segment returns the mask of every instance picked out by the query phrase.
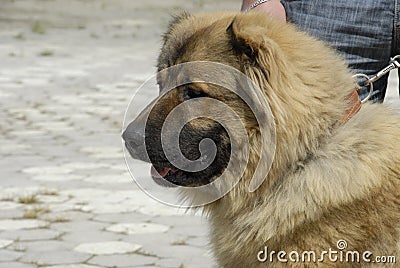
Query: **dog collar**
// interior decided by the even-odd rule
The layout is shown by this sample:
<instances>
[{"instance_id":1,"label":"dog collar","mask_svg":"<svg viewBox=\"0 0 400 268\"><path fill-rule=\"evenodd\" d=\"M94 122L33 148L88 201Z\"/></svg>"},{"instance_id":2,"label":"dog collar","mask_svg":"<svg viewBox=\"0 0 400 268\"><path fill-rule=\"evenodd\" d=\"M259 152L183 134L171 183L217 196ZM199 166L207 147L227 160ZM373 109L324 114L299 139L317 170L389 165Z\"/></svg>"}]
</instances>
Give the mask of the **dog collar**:
<instances>
[{"instance_id":1,"label":"dog collar","mask_svg":"<svg viewBox=\"0 0 400 268\"><path fill-rule=\"evenodd\" d=\"M346 101L348 101L351 105L346 111L344 115L344 116L340 122L340 126L344 125L346 123L356 114L357 114L360 109L362 104L359 97L358 90L356 89L352 91L352 93L347 96Z\"/></svg>"}]
</instances>

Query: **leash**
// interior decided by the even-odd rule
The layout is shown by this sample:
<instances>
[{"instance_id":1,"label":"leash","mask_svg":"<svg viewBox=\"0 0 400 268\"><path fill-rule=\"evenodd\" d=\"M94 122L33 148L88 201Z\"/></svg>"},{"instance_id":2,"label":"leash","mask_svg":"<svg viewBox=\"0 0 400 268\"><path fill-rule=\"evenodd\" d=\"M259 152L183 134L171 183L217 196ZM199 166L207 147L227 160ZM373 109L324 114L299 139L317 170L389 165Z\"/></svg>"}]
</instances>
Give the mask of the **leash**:
<instances>
[{"instance_id":1,"label":"leash","mask_svg":"<svg viewBox=\"0 0 400 268\"><path fill-rule=\"evenodd\" d=\"M367 97L362 100L361 99L361 103L365 103L366 102L371 98L373 91L373 83L375 82L391 71L395 69L396 69L400 68L400 55L393 56L395 57L390 58L389 65L387 66L371 77L367 75L362 73L356 74L353 77L359 80L357 84L358 92L364 87L369 87L369 93Z\"/></svg>"},{"instance_id":2,"label":"leash","mask_svg":"<svg viewBox=\"0 0 400 268\"><path fill-rule=\"evenodd\" d=\"M357 79L357 85L356 89L352 91L352 93L348 95L346 99L351 105L346 111L342 119L339 124L339 127L343 125L351 119L361 108L362 104L368 101L371 97L373 93L373 83L377 81L392 70L400 68L400 54L390 59L388 67L387 66L371 77L367 75L362 73L356 74L353 77ZM364 87L369 87L369 93L367 97L360 101L359 94L360 90Z\"/></svg>"}]
</instances>

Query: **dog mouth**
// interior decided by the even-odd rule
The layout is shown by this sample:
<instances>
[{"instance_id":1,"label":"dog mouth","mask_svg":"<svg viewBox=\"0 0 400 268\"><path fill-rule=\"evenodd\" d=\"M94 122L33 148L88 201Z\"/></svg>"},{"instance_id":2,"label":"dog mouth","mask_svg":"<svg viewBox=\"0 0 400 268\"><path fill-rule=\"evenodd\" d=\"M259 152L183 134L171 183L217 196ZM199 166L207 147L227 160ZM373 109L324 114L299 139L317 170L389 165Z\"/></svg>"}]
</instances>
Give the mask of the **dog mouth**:
<instances>
[{"instance_id":1,"label":"dog mouth","mask_svg":"<svg viewBox=\"0 0 400 268\"><path fill-rule=\"evenodd\" d=\"M181 170L175 168L153 164L152 164L150 172L152 178L158 185L166 187L175 187L180 186L176 183L178 180L178 178L182 178L184 174Z\"/></svg>"},{"instance_id":2,"label":"dog mouth","mask_svg":"<svg viewBox=\"0 0 400 268\"><path fill-rule=\"evenodd\" d=\"M173 167L168 164L164 165L157 163L152 163L150 173L152 178L154 182L161 186L170 188L175 187L181 186L186 187L196 187L206 185L212 181L200 171L201 172L190 172L186 171Z\"/></svg>"}]
</instances>

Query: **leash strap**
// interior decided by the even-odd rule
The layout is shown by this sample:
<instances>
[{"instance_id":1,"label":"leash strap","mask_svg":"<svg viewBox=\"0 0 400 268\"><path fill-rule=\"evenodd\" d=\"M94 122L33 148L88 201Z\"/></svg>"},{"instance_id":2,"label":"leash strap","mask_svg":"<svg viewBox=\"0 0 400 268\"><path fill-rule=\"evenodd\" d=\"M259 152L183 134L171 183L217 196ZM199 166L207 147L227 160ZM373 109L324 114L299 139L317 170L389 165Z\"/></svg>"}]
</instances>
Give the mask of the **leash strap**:
<instances>
[{"instance_id":1,"label":"leash strap","mask_svg":"<svg viewBox=\"0 0 400 268\"><path fill-rule=\"evenodd\" d=\"M361 99L361 103L364 103L369 100L372 95L373 91L373 83L375 82L391 71L395 69L396 69L400 68L400 55L395 55L397 56L392 57L389 62L389 65L387 66L371 77L367 75L362 73L356 74L352 77L354 77L361 80L361 82L357 80L358 87L358 91L360 91L362 87L369 87L369 93L367 97L362 100Z\"/></svg>"},{"instance_id":2,"label":"leash strap","mask_svg":"<svg viewBox=\"0 0 400 268\"><path fill-rule=\"evenodd\" d=\"M342 120L340 121L339 126L341 126L348 122L356 113L360 110L363 103L367 102L372 95L373 91L373 83L375 82L388 73L393 70L400 68L400 54L390 59L389 65L387 66L371 77L365 74L360 73L353 76L358 79L357 84L357 88L345 99L352 105L346 111ZM361 101L359 97L359 92L363 86L369 86L369 95Z\"/></svg>"}]
</instances>

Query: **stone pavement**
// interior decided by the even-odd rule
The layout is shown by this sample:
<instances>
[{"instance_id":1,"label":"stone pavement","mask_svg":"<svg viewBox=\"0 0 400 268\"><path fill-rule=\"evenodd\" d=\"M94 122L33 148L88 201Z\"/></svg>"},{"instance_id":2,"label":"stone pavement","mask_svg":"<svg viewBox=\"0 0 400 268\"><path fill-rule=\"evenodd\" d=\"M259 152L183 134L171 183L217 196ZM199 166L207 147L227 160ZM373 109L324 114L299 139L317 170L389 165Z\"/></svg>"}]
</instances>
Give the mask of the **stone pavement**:
<instances>
[{"instance_id":1,"label":"stone pavement","mask_svg":"<svg viewBox=\"0 0 400 268\"><path fill-rule=\"evenodd\" d=\"M210 267L215 265L207 245L207 221L200 216L166 206L150 198L133 183L124 162L120 137L124 112L135 89L155 72L154 65L160 45L160 37L171 15L185 9L192 12L239 9L240 1L226 0L215 1L209 0L186 1L182 0L154 1L108 0L2 0L0 11L0 168L0 268L28 268L32 267L63 268L128 267ZM148 174L149 165L137 163L134 172ZM388 101L399 108L397 96L392 89ZM150 96L141 96L145 104Z\"/></svg>"}]
</instances>

